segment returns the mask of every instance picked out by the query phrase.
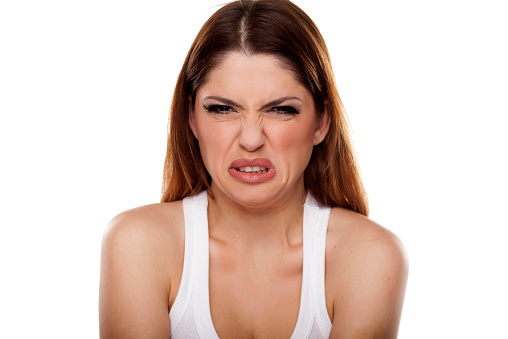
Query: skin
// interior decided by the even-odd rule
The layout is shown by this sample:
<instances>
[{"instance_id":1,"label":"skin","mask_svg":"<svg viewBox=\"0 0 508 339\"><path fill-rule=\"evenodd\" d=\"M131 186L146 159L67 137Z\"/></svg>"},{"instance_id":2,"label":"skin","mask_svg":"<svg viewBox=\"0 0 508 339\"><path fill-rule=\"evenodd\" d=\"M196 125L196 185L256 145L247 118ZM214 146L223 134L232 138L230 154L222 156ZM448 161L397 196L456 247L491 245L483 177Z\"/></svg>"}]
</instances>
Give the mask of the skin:
<instances>
[{"instance_id":1,"label":"skin","mask_svg":"<svg viewBox=\"0 0 508 339\"><path fill-rule=\"evenodd\" d=\"M199 143L203 160L212 178L211 189L215 198L209 198L208 214L210 238L210 303L214 326L220 338L290 338L297 320L300 300L302 272L302 217L306 191L304 187L303 174L314 146L322 141L328 132L330 121L326 110L322 118L317 118L311 94L272 56L248 56L231 52L210 74L208 81L197 90L195 107L190 109L190 126ZM184 243L184 227L182 203L178 201L141 207L121 214L110 223L103 239L99 312L101 338L168 338L170 330L168 313L177 295L183 267ZM325 289L328 314L333 324L330 338L395 338L398 330L408 272L406 255L401 243L392 233L364 216L339 208L332 208L327 235ZM273 164L275 175L269 180L256 184L242 182L229 173L230 164L236 159L266 158ZM287 114L287 105L297 109L300 114ZM267 105L277 99L291 97L275 105Z\"/></svg>"}]
</instances>

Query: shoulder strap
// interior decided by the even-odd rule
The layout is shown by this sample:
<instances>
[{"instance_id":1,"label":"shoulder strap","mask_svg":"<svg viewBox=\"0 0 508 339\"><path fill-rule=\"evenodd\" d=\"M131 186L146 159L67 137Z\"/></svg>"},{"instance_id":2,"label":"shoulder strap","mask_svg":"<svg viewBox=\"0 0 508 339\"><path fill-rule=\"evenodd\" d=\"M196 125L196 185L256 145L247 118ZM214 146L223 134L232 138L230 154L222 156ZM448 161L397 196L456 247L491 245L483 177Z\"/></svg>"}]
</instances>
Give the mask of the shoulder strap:
<instances>
[{"instance_id":1,"label":"shoulder strap","mask_svg":"<svg viewBox=\"0 0 508 339\"><path fill-rule=\"evenodd\" d=\"M304 206L303 227L303 260L302 293L300 305L300 314L292 338L324 338L328 337L331 329L331 322L328 315L326 307L325 288L325 264L326 236L330 212L330 208L319 204L309 192Z\"/></svg>"},{"instance_id":2,"label":"shoulder strap","mask_svg":"<svg viewBox=\"0 0 508 339\"><path fill-rule=\"evenodd\" d=\"M183 266L182 276L178 292L174 303L169 313L171 326L171 336L175 332L189 308L191 302L196 297L192 298L195 288L196 277L198 269L198 261L200 248L199 243L199 229L203 224L203 214L206 223L207 196L207 192L204 191L195 196L187 197L183 199L183 208L185 227L184 261Z\"/></svg>"}]
</instances>

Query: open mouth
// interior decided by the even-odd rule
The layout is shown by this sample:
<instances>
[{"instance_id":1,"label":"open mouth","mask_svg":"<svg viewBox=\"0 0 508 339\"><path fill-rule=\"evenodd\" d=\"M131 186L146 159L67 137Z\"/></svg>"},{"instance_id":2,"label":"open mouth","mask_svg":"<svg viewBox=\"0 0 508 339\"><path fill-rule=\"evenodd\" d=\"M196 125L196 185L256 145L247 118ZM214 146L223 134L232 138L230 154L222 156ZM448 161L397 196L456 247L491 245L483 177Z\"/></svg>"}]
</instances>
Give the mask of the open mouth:
<instances>
[{"instance_id":1,"label":"open mouth","mask_svg":"<svg viewBox=\"0 0 508 339\"><path fill-rule=\"evenodd\" d=\"M266 167L258 166L249 167L251 166L246 166L244 167L237 167L235 168L237 171L249 173L267 173L267 169Z\"/></svg>"},{"instance_id":2,"label":"open mouth","mask_svg":"<svg viewBox=\"0 0 508 339\"><path fill-rule=\"evenodd\" d=\"M268 159L264 158L257 158L253 159L239 159L232 162L229 168L229 173L235 178L243 182L248 183L260 183L265 182L271 179L275 176L275 170L274 166Z\"/></svg>"}]
</instances>

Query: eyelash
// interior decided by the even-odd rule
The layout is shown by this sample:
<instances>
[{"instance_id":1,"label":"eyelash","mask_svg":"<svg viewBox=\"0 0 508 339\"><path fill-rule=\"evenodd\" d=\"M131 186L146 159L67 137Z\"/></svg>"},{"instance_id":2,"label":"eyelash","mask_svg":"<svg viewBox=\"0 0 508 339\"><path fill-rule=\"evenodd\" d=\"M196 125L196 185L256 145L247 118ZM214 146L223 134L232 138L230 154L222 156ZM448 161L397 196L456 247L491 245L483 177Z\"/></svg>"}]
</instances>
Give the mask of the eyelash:
<instances>
[{"instance_id":1,"label":"eyelash","mask_svg":"<svg viewBox=\"0 0 508 339\"><path fill-rule=\"evenodd\" d=\"M233 108L229 106L225 105L209 104L211 105L203 105L203 109L211 113L218 114L227 114L233 112L234 112Z\"/></svg>"},{"instance_id":2,"label":"eyelash","mask_svg":"<svg viewBox=\"0 0 508 339\"><path fill-rule=\"evenodd\" d=\"M274 111L278 114L289 115L296 115L300 113L300 110L292 106L275 106L270 109L270 111Z\"/></svg>"},{"instance_id":3,"label":"eyelash","mask_svg":"<svg viewBox=\"0 0 508 339\"><path fill-rule=\"evenodd\" d=\"M211 105L203 105L203 109L211 113L218 114L226 114L231 113L236 111L232 107L225 105L209 104ZM296 115L300 113L300 110L294 107L290 106L275 106L266 112L273 112L277 114L286 115Z\"/></svg>"}]
</instances>

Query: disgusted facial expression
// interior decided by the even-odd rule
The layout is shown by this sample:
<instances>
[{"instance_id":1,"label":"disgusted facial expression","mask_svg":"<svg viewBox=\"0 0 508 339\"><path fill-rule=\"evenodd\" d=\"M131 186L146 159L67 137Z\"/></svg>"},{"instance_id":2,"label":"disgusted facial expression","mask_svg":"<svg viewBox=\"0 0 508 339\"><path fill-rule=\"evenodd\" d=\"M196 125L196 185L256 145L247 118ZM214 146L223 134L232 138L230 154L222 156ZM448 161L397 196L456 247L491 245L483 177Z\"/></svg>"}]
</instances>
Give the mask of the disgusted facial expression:
<instances>
[{"instance_id":1,"label":"disgusted facial expression","mask_svg":"<svg viewBox=\"0 0 508 339\"><path fill-rule=\"evenodd\" d=\"M305 192L303 174L311 156L313 146L321 142L325 137L329 127L329 117L326 110L318 119L312 95L301 83L297 81L293 72L284 67L276 57L265 55L247 56L241 53L231 52L225 56L219 65L210 71L206 82L197 89L194 107L190 111L190 126L199 143L202 159L212 179L212 190L215 194L217 190L241 205L255 207L265 207L289 197L300 196Z\"/></svg>"}]
</instances>

